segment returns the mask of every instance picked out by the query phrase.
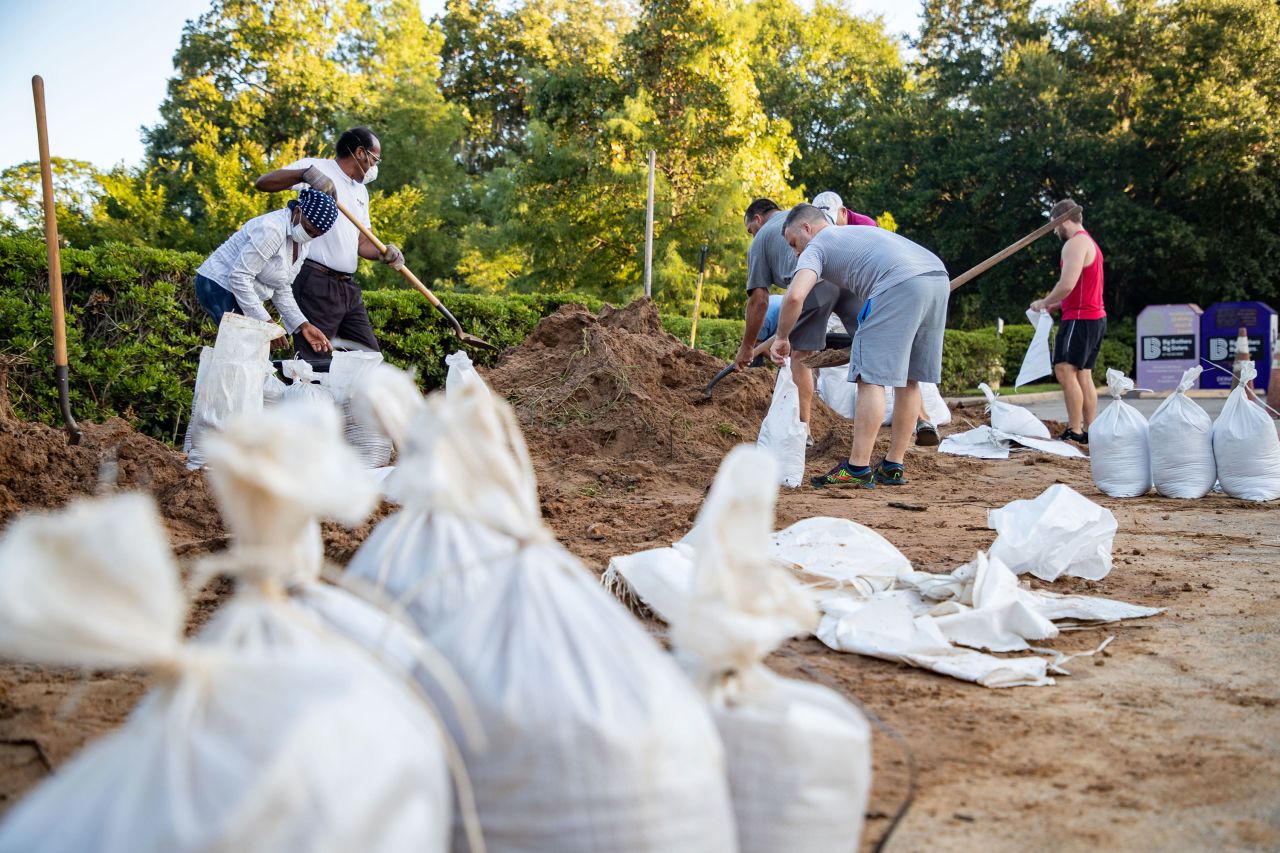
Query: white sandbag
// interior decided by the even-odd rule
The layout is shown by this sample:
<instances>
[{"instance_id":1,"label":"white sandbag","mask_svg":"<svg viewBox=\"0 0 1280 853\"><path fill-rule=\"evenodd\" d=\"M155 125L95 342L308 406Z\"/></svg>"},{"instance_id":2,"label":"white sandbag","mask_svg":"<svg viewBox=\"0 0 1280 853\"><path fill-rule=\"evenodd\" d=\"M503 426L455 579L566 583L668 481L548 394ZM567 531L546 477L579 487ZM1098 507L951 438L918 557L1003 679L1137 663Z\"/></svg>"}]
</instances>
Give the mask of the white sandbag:
<instances>
[{"instance_id":1,"label":"white sandbag","mask_svg":"<svg viewBox=\"0 0 1280 853\"><path fill-rule=\"evenodd\" d=\"M197 431L197 420L195 416L195 402L198 398L203 379L207 372L208 366L211 362L214 352L213 348L207 346L201 348L193 393L193 409L184 434L183 453L189 455L192 449L194 436ZM199 467L193 464L192 468Z\"/></svg>"},{"instance_id":2,"label":"white sandbag","mask_svg":"<svg viewBox=\"0 0 1280 853\"><path fill-rule=\"evenodd\" d=\"M989 459L1008 459L1012 450L1025 448L1068 458L1086 458L1084 454L1068 442L1052 439L1043 439L1003 432L984 425L959 433L954 433L943 439L938 448L938 453Z\"/></svg>"},{"instance_id":3,"label":"white sandbag","mask_svg":"<svg viewBox=\"0 0 1280 853\"><path fill-rule=\"evenodd\" d=\"M988 411L990 415L992 428L1002 432L1044 439L1051 439L1048 428L1032 413L1026 408L1000 401L997 396L987 384L983 383L978 386L988 400Z\"/></svg>"},{"instance_id":4,"label":"white sandbag","mask_svg":"<svg viewBox=\"0 0 1280 853\"><path fill-rule=\"evenodd\" d=\"M1120 371L1108 368L1107 379L1112 402L1104 408L1089 428L1090 465L1093 481L1099 490L1112 497L1134 497L1146 494L1151 489L1152 477L1147 421L1136 409L1122 400L1123 394L1133 389L1134 383Z\"/></svg>"},{"instance_id":5,"label":"white sandbag","mask_svg":"<svg viewBox=\"0 0 1280 853\"><path fill-rule=\"evenodd\" d=\"M310 644L266 652L226 646L184 645L185 608L163 526L150 499L136 494L77 502L58 514L17 519L0 542L0 655L45 665L150 669L157 684L121 727L91 744L13 807L0 825L0 851L237 851L440 851L445 849L449 820L448 782L439 744L421 704L366 664L358 664L338 647ZM239 594L219 610L235 616L242 606Z\"/></svg>"},{"instance_id":6,"label":"white sandbag","mask_svg":"<svg viewBox=\"0 0 1280 853\"><path fill-rule=\"evenodd\" d=\"M1026 316L1035 329L1032 340L1025 355L1015 382L1015 388L1053 374L1053 369L1049 341L1053 325L1052 315L1047 311L1026 310Z\"/></svg>"},{"instance_id":7,"label":"white sandbag","mask_svg":"<svg viewBox=\"0 0 1280 853\"><path fill-rule=\"evenodd\" d=\"M283 329L275 324L232 313L223 316L212 353L206 362L202 351L203 370L198 372L197 390L193 396L192 417L189 431L188 468L197 469L203 465L202 439L206 433L215 432L237 414L259 412L263 407L263 382L273 369L269 360L270 342L284 334Z\"/></svg>"},{"instance_id":8,"label":"white sandbag","mask_svg":"<svg viewBox=\"0 0 1280 853\"><path fill-rule=\"evenodd\" d=\"M807 431L805 424L799 418L798 390L792 378L790 359L778 370L773 395L769 409L762 423L756 444L771 453L778 464L779 484L791 488L797 488L803 480Z\"/></svg>"},{"instance_id":9,"label":"white sandbag","mask_svg":"<svg viewBox=\"0 0 1280 853\"><path fill-rule=\"evenodd\" d=\"M378 429L376 424L367 422L358 416L352 401L355 394L365 383L373 370L384 363L381 352L334 352L329 372L321 381L332 394L343 415L345 439L357 452L366 468L377 468L385 466L389 463L393 449L391 440Z\"/></svg>"},{"instance_id":10,"label":"white sandbag","mask_svg":"<svg viewBox=\"0 0 1280 853\"><path fill-rule=\"evenodd\" d=\"M848 381L848 369L843 367L818 368L815 390L818 397L837 414L851 422L855 418L857 399L857 383ZM894 389L889 386L886 390L886 407L882 425L891 425Z\"/></svg>"},{"instance_id":11,"label":"white sandbag","mask_svg":"<svg viewBox=\"0 0 1280 853\"><path fill-rule=\"evenodd\" d=\"M447 367L445 386L446 394L453 395L465 384L483 383L469 356L465 351L460 350L446 356L445 360Z\"/></svg>"},{"instance_id":12,"label":"white sandbag","mask_svg":"<svg viewBox=\"0 0 1280 853\"><path fill-rule=\"evenodd\" d=\"M1202 497L1212 490L1217 477L1213 451L1212 419L1204 409L1187 396L1186 391L1195 386L1203 368L1194 365L1184 373L1175 390L1161 403L1149 420L1149 442L1152 478L1156 491L1165 497L1191 499Z\"/></svg>"},{"instance_id":13,"label":"white sandbag","mask_svg":"<svg viewBox=\"0 0 1280 853\"><path fill-rule=\"evenodd\" d=\"M281 371L290 382L286 387L281 401L310 402L335 406L334 394L321 383L318 375L310 363L302 359L282 360Z\"/></svg>"},{"instance_id":14,"label":"white sandbag","mask_svg":"<svg viewBox=\"0 0 1280 853\"><path fill-rule=\"evenodd\" d=\"M403 452L406 446L412 423L425 407L425 401L411 374L387 364L382 364L371 370L355 393L352 400L356 415L365 423L376 425L380 432L390 438L398 452Z\"/></svg>"},{"instance_id":15,"label":"white sandbag","mask_svg":"<svg viewBox=\"0 0 1280 853\"><path fill-rule=\"evenodd\" d=\"M845 596L829 599L822 604L823 615L816 634L823 643L836 650L861 654L925 669L991 688L1053 685L1055 680L1047 676L1047 661L1036 657L999 658L980 652L955 646L943 635L934 618L928 615L913 615L907 603L900 597L874 597L866 600Z\"/></svg>"},{"instance_id":16,"label":"white sandbag","mask_svg":"<svg viewBox=\"0 0 1280 853\"><path fill-rule=\"evenodd\" d=\"M771 479L772 457L761 448L745 445L734 449L725 459L689 538L695 562L691 595L672 623L672 640L710 706L724 743L740 848L745 853L849 851L858 848L871 781L871 732L863 715L839 695L820 685L781 678L764 666L763 659L787 638L811 632L818 616L803 587L767 557L777 491L758 485Z\"/></svg>"},{"instance_id":17,"label":"white sandbag","mask_svg":"<svg viewBox=\"0 0 1280 853\"><path fill-rule=\"evenodd\" d=\"M838 583L867 589L885 586L876 579L891 582L911 571L910 561L894 546L874 530L847 519L822 517L814 517L800 521L770 536L768 552L771 557L791 565L807 574L829 579Z\"/></svg>"},{"instance_id":18,"label":"white sandbag","mask_svg":"<svg viewBox=\"0 0 1280 853\"><path fill-rule=\"evenodd\" d=\"M1090 501L1064 484L1054 484L1033 500L1018 500L988 512L988 527L997 531L997 538L987 555L1019 574L1028 572L1045 581L1053 581L1065 575L1100 581L1112 568L1112 545L1117 528L1116 519L1110 511Z\"/></svg>"},{"instance_id":19,"label":"white sandbag","mask_svg":"<svg viewBox=\"0 0 1280 853\"><path fill-rule=\"evenodd\" d=\"M936 610L934 617L939 630L954 643L974 648L1001 652L1025 650L1029 648L1028 641L1049 639L1058 636L1058 628L1021 597L1016 575L996 559L991 559L980 551L972 566L972 578L953 611L943 614Z\"/></svg>"},{"instance_id":20,"label":"white sandbag","mask_svg":"<svg viewBox=\"0 0 1280 853\"><path fill-rule=\"evenodd\" d=\"M1266 410L1252 399L1244 386L1256 376L1256 367L1253 362L1246 362L1241 369L1241 385L1232 390L1212 429L1212 444L1218 479L1224 491L1233 497L1255 501L1267 501L1280 498L1280 442L1277 438L1276 427Z\"/></svg>"},{"instance_id":21,"label":"white sandbag","mask_svg":"<svg viewBox=\"0 0 1280 853\"><path fill-rule=\"evenodd\" d=\"M286 386L284 382L280 379L277 373L273 371L266 376L263 385L263 397L264 407L272 406L280 402L284 399Z\"/></svg>"},{"instance_id":22,"label":"white sandbag","mask_svg":"<svg viewBox=\"0 0 1280 853\"><path fill-rule=\"evenodd\" d=\"M927 419L936 426L948 425L952 420L952 414L940 392L938 387L935 383L919 382L919 387Z\"/></svg>"},{"instance_id":23,"label":"white sandbag","mask_svg":"<svg viewBox=\"0 0 1280 853\"><path fill-rule=\"evenodd\" d=\"M415 623L455 668L471 695L490 748L481 752L468 747L449 712L442 707L451 730L462 745L488 850L558 853L733 850L736 843L720 742L706 708L683 674L648 634L551 535L543 525L531 464L510 407L480 383L465 383L453 396L432 395L409 435L408 444L386 487L404 509L381 522L351 562L347 571L401 601Z\"/></svg>"}]
</instances>

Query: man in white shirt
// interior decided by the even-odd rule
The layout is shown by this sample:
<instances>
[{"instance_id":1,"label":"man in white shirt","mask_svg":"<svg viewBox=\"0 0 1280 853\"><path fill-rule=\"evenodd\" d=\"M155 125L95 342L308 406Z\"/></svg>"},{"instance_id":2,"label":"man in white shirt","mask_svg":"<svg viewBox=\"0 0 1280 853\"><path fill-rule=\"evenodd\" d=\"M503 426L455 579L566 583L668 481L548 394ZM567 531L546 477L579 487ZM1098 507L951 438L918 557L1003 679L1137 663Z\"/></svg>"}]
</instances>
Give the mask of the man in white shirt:
<instances>
[{"instance_id":1,"label":"man in white shirt","mask_svg":"<svg viewBox=\"0 0 1280 853\"><path fill-rule=\"evenodd\" d=\"M353 279L360 258L379 260L397 270L404 266L403 253L396 247L388 244L386 253L381 253L346 217L339 215L338 221L328 233L316 239L292 287L299 309L328 337L340 337L374 350L380 349L358 286ZM255 183L257 189L268 192L288 190L300 184L308 185L333 197L366 225L370 225L368 185L376 178L381 157L381 143L368 127L357 127L343 133L336 145L336 159L306 158L261 176ZM318 355L304 338L295 334L295 345L302 358L314 358Z\"/></svg>"},{"instance_id":2,"label":"man in white shirt","mask_svg":"<svg viewBox=\"0 0 1280 853\"><path fill-rule=\"evenodd\" d=\"M339 214L332 199L319 191L305 188L287 207L251 219L207 258L196 271L195 286L198 302L218 325L226 312L237 313L268 322L272 321L262 302L269 297L278 312L285 329L307 341L314 351L325 352L332 349L327 337L309 321L294 299L292 286L314 240L332 229ZM277 348L287 346L288 338L282 337L273 343Z\"/></svg>"}]
</instances>

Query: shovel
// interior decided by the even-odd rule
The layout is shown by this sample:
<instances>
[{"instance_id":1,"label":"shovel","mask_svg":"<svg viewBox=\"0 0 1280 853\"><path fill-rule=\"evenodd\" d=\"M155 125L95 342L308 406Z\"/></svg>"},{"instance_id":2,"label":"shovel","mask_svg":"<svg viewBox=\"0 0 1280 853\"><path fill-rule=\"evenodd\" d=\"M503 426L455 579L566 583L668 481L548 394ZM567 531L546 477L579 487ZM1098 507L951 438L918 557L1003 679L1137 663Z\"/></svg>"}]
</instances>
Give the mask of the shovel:
<instances>
[{"instance_id":1,"label":"shovel","mask_svg":"<svg viewBox=\"0 0 1280 853\"><path fill-rule=\"evenodd\" d=\"M1078 205L1074 205L1071 209L1041 226L1034 231L949 282L951 292L955 290L1042 237L1083 209ZM849 358L849 349L843 350L831 350L816 354L805 361L806 366L814 369L848 364Z\"/></svg>"},{"instance_id":2,"label":"shovel","mask_svg":"<svg viewBox=\"0 0 1280 853\"><path fill-rule=\"evenodd\" d=\"M424 285L406 266L402 266L399 271L411 284L415 286L450 323L456 336L466 345L492 350L497 350L496 346L463 330L459 322L431 290ZM386 252L386 246L372 232L369 228L346 208L342 203L335 201L338 210L381 252Z\"/></svg>"}]
</instances>

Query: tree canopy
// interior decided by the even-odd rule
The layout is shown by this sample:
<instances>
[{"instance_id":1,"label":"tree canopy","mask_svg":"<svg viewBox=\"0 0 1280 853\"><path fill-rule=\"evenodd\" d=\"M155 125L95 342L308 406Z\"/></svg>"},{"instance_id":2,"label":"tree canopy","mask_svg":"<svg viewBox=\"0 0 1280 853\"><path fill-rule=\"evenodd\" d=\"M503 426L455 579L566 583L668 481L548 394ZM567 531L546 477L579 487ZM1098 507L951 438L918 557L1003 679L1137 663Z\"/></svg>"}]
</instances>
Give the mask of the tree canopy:
<instances>
[{"instance_id":1,"label":"tree canopy","mask_svg":"<svg viewBox=\"0 0 1280 853\"><path fill-rule=\"evenodd\" d=\"M768 195L784 206L834 188L852 208L895 222L901 233L935 250L957 274L1042 223L1052 203L1067 195L1078 200L1107 260L1108 310L1123 317L1153 302L1256 298L1280 303L1280 7L1269 0L1073 0L1050 7L1027 0L922 0L923 24L912 45L896 43L879 20L856 16L838 0L450 0L438 20L424 21L414 0L215 0L184 31L158 124L145 130L145 161L103 173L77 161L55 161L61 235L74 246L111 240L207 252L251 217L285 202L251 188L256 175L305 155L332 156L337 135L350 125L369 125L382 139L384 160L371 207L379 235L404 247L411 268L440 287L493 292L585 292L620 301L641 292L647 152L657 152L654 296L671 312L690 309L701 245L710 246L703 313L740 313L747 241L741 215L750 198ZM957 292L951 322L971 326L1016 316L1055 279L1058 245L1049 237ZM38 174L31 163L0 172L0 229L14 231L39 227ZM364 272L365 286L393 284L385 270Z\"/></svg>"}]
</instances>

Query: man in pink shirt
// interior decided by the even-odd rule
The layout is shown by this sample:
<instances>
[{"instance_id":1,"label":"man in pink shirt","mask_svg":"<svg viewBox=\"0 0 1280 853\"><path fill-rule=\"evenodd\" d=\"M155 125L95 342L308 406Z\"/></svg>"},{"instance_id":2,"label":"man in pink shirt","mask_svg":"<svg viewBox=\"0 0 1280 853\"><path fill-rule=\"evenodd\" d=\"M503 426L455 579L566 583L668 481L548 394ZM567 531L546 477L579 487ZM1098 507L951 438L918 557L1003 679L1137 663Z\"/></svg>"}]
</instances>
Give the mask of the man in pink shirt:
<instances>
[{"instance_id":1,"label":"man in pink shirt","mask_svg":"<svg viewBox=\"0 0 1280 853\"><path fill-rule=\"evenodd\" d=\"M841 197L833 191L828 190L820 193L813 199L813 205L824 211L834 225L853 225L878 227L878 223L873 218L844 207Z\"/></svg>"},{"instance_id":2,"label":"man in pink shirt","mask_svg":"<svg viewBox=\"0 0 1280 853\"><path fill-rule=\"evenodd\" d=\"M1068 415L1068 427L1060 438L1083 444L1088 444L1088 429L1097 414L1097 393L1092 374L1106 329L1106 314L1103 302L1103 253L1082 225L1082 211L1078 213L1056 228L1055 233L1063 242L1058 283L1044 298L1033 301L1029 307L1036 311L1062 309L1062 324L1056 335L1052 360L1056 377L1062 386ZM1052 219L1071 209L1075 202L1068 198L1056 203L1049 214Z\"/></svg>"}]
</instances>

